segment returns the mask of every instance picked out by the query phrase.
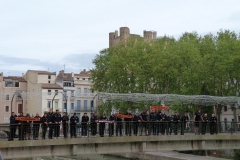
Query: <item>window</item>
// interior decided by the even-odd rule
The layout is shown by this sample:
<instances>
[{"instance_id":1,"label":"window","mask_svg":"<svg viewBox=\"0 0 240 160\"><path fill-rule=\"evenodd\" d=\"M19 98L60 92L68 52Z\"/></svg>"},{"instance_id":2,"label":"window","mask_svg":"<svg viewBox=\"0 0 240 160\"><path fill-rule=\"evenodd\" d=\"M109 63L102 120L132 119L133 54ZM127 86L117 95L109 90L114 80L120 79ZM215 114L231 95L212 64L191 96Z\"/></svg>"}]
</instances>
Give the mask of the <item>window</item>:
<instances>
[{"instance_id":1,"label":"window","mask_svg":"<svg viewBox=\"0 0 240 160\"><path fill-rule=\"evenodd\" d=\"M40 110L40 102L37 102L37 110ZM18 113L19 113L19 112L18 111Z\"/></svg>"},{"instance_id":2,"label":"window","mask_svg":"<svg viewBox=\"0 0 240 160\"><path fill-rule=\"evenodd\" d=\"M51 79L51 75L48 75L48 79Z\"/></svg>"},{"instance_id":3,"label":"window","mask_svg":"<svg viewBox=\"0 0 240 160\"><path fill-rule=\"evenodd\" d=\"M74 91L71 91L71 97L74 97Z\"/></svg>"},{"instance_id":4,"label":"window","mask_svg":"<svg viewBox=\"0 0 240 160\"><path fill-rule=\"evenodd\" d=\"M58 109L58 101L55 101L55 109Z\"/></svg>"},{"instance_id":5,"label":"window","mask_svg":"<svg viewBox=\"0 0 240 160\"><path fill-rule=\"evenodd\" d=\"M80 110L81 108L81 100L77 100L77 110Z\"/></svg>"},{"instance_id":6,"label":"window","mask_svg":"<svg viewBox=\"0 0 240 160\"><path fill-rule=\"evenodd\" d=\"M4 121L5 123L9 123L10 121L10 117L8 116L4 116Z\"/></svg>"},{"instance_id":7,"label":"window","mask_svg":"<svg viewBox=\"0 0 240 160\"><path fill-rule=\"evenodd\" d=\"M87 100L84 100L84 110L87 110Z\"/></svg>"},{"instance_id":8,"label":"window","mask_svg":"<svg viewBox=\"0 0 240 160\"><path fill-rule=\"evenodd\" d=\"M48 81L49 84L51 81Z\"/></svg>"},{"instance_id":9,"label":"window","mask_svg":"<svg viewBox=\"0 0 240 160\"><path fill-rule=\"evenodd\" d=\"M88 81L91 81L91 78L88 78Z\"/></svg>"},{"instance_id":10,"label":"window","mask_svg":"<svg viewBox=\"0 0 240 160\"><path fill-rule=\"evenodd\" d=\"M80 113L77 113L77 116L80 120Z\"/></svg>"},{"instance_id":11,"label":"window","mask_svg":"<svg viewBox=\"0 0 240 160\"><path fill-rule=\"evenodd\" d=\"M55 90L55 95L58 95L58 90Z\"/></svg>"},{"instance_id":12,"label":"window","mask_svg":"<svg viewBox=\"0 0 240 160\"><path fill-rule=\"evenodd\" d=\"M6 95L6 100L9 100L9 95Z\"/></svg>"},{"instance_id":13,"label":"window","mask_svg":"<svg viewBox=\"0 0 240 160\"><path fill-rule=\"evenodd\" d=\"M9 106L5 106L5 112L9 112Z\"/></svg>"},{"instance_id":14,"label":"window","mask_svg":"<svg viewBox=\"0 0 240 160\"><path fill-rule=\"evenodd\" d=\"M66 112L67 107L67 103L64 103L64 111Z\"/></svg>"},{"instance_id":15,"label":"window","mask_svg":"<svg viewBox=\"0 0 240 160\"><path fill-rule=\"evenodd\" d=\"M80 95L81 93L81 88L77 88L77 94Z\"/></svg>"},{"instance_id":16,"label":"window","mask_svg":"<svg viewBox=\"0 0 240 160\"><path fill-rule=\"evenodd\" d=\"M71 103L71 110L74 110L74 103Z\"/></svg>"},{"instance_id":17,"label":"window","mask_svg":"<svg viewBox=\"0 0 240 160\"><path fill-rule=\"evenodd\" d=\"M48 90L48 95L51 95L51 90Z\"/></svg>"},{"instance_id":18,"label":"window","mask_svg":"<svg viewBox=\"0 0 240 160\"><path fill-rule=\"evenodd\" d=\"M79 80L79 78L76 79Z\"/></svg>"},{"instance_id":19,"label":"window","mask_svg":"<svg viewBox=\"0 0 240 160\"><path fill-rule=\"evenodd\" d=\"M82 80L85 80L85 78L82 78Z\"/></svg>"},{"instance_id":20,"label":"window","mask_svg":"<svg viewBox=\"0 0 240 160\"><path fill-rule=\"evenodd\" d=\"M48 101L47 103L47 107L50 108L51 108L51 101Z\"/></svg>"},{"instance_id":21,"label":"window","mask_svg":"<svg viewBox=\"0 0 240 160\"><path fill-rule=\"evenodd\" d=\"M226 113L227 109L227 106L224 106L224 110Z\"/></svg>"},{"instance_id":22,"label":"window","mask_svg":"<svg viewBox=\"0 0 240 160\"><path fill-rule=\"evenodd\" d=\"M87 95L88 89L86 88L84 88L84 95Z\"/></svg>"},{"instance_id":23,"label":"window","mask_svg":"<svg viewBox=\"0 0 240 160\"><path fill-rule=\"evenodd\" d=\"M19 82L13 81L5 81L5 87L19 87Z\"/></svg>"}]
</instances>

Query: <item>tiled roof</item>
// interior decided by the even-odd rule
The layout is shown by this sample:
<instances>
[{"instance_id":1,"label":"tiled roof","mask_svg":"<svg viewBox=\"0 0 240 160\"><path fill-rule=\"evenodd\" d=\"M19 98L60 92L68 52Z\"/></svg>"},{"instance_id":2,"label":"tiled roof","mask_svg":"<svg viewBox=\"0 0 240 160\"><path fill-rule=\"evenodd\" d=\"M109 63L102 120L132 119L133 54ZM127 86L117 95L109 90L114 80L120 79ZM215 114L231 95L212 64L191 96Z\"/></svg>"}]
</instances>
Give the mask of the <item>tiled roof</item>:
<instances>
[{"instance_id":1,"label":"tiled roof","mask_svg":"<svg viewBox=\"0 0 240 160\"><path fill-rule=\"evenodd\" d=\"M63 88L56 84L45 83L41 83L42 88L45 89L63 89Z\"/></svg>"},{"instance_id":2,"label":"tiled roof","mask_svg":"<svg viewBox=\"0 0 240 160\"><path fill-rule=\"evenodd\" d=\"M62 80L65 81L73 81L72 73L64 73L64 71L60 71L58 75L57 76L57 81L61 80L60 81Z\"/></svg>"},{"instance_id":3,"label":"tiled roof","mask_svg":"<svg viewBox=\"0 0 240 160\"><path fill-rule=\"evenodd\" d=\"M6 80L12 80L22 82L27 82L23 77L15 76L10 76L6 77L3 77L4 82Z\"/></svg>"}]
</instances>

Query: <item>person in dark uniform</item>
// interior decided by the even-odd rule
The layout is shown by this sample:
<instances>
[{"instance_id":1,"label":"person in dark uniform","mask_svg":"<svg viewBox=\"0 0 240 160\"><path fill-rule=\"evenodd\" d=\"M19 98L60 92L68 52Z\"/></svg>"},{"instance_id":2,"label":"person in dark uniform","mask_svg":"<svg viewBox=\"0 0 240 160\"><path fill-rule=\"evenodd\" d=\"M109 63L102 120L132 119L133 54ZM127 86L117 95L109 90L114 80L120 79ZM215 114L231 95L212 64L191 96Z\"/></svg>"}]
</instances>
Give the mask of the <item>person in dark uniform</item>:
<instances>
[{"instance_id":1,"label":"person in dark uniform","mask_svg":"<svg viewBox=\"0 0 240 160\"><path fill-rule=\"evenodd\" d=\"M141 118L138 113L137 111L133 118L133 132L136 137L138 133L139 124L141 123Z\"/></svg>"},{"instance_id":2,"label":"person in dark uniform","mask_svg":"<svg viewBox=\"0 0 240 160\"><path fill-rule=\"evenodd\" d=\"M180 117L178 113L179 112L175 112L174 119L173 117L174 127L174 135L177 135L179 123L182 121L180 121Z\"/></svg>"},{"instance_id":3,"label":"person in dark uniform","mask_svg":"<svg viewBox=\"0 0 240 160\"><path fill-rule=\"evenodd\" d=\"M104 137L105 125L105 121L107 121L108 120L105 114L102 115L104 116L101 116L99 120L100 120L99 125L99 133L100 137Z\"/></svg>"},{"instance_id":4,"label":"person in dark uniform","mask_svg":"<svg viewBox=\"0 0 240 160\"><path fill-rule=\"evenodd\" d=\"M116 136L118 136L118 132L121 137L122 135L122 118L120 118L116 116ZM115 113L117 114L121 114L121 111L117 112Z\"/></svg>"},{"instance_id":5,"label":"person in dark uniform","mask_svg":"<svg viewBox=\"0 0 240 160\"><path fill-rule=\"evenodd\" d=\"M156 112L157 119L156 124L156 133L158 136L160 132L161 134L161 128L160 124L161 126L160 122L162 117L161 116L161 111L157 111L159 112Z\"/></svg>"},{"instance_id":6,"label":"person in dark uniform","mask_svg":"<svg viewBox=\"0 0 240 160\"><path fill-rule=\"evenodd\" d=\"M167 135L171 135L172 131L174 127L173 126L173 116L171 113L167 118L168 123L167 130Z\"/></svg>"},{"instance_id":7,"label":"person in dark uniform","mask_svg":"<svg viewBox=\"0 0 240 160\"><path fill-rule=\"evenodd\" d=\"M61 119L61 114L60 114L58 109L56 109L56 112L53 117L54 125L54 134L55 140L57 138L58 139L59 138L60 130L60 125L62 118Z\"/></svg>"},{"instance_id":8,"label":"person in dark uniform","mask_svg":"<svg viewBox=\"0 0 240 160\"><path fill-rule=\"evenodd\" d=\"M148 113L147 115L146 110L145 110L140 114L141 120L141 134L140 134L141 136L143 132L143 128L145 132L145 135L148 135L148 126L147 128L148 124Z\"/></svg>"},{"instance_id":9,"label":"person in dark uniform","mask_svg":"<svg viewBox=\"0 0 240 160\"><path fill-rule=\"evenodd\" d=\"M53 135L54 125L54 117L53 119L54 115L52 110L50 107L48 115L48 125L49 129L48 138L51 139L52 139Z\"/></svg>"},{"instance_id":10,"label":"person in dark uniform","mask_svg":"<svg viewBox=\"0 0 240 160\"><path fill-rule=\"evenodd\" d=\"M124 118L125 124L125 135L128 136L128 135L131 136L132 128L131 121L132 123L132 118ZM125 115L129 115L132 116L131 111L130 113L130 109L127 109L127 111Z\"/></svg>"},{"instance_id":11,"label":"person in dark uniform","mask_svg":"<svg viewBox=\"0 0 240 160\"><path fill-rule=\"evenodd\" d=\"M205 113L203 117L202 128L202 134L203 136L206 132L206 129L208 121L207 113Z\"/></svg>"},{"instance_id":12,"label":"person in dark uniform","mask_svg":"<svg viewBox=\"0 0 240 160\"><path fill-rule=\"evenodd\" d=\"M157 127L157 123L156 125L157 121L156 123L157 119L157 115L155 111L153 109L150 114L150 119L151 131L153 135L156 135Z\"/></svg>"},{"instance_id":13,"label":"person in dark uniform","mask_svg":"<svg viewBox=\"0 0 240 160\"><path fill-rule=\"evenodd\" d=\"M64 138L67 138L68 132L68 127L69 117L68 117L66 112L64 112L62 118L62 122L63 132Z\"/></svg>"},{"instance_id":14,"label":"person in dark uniform","mask_svg":"<svg viewBox=\"0 0 240 160\"><path fill-rule=\"evenodd\" d=\"M83 114L81 122L82 128L81 133L82 131L82 137L87 137L87 133L88 127L89 118L86 112L85 114L84 112L84 116Z\"/></svg>"},{"instance_id":15,"label":"person in dark uniform","mask_svg":"<svg viewBox=\"0 0 240 160\"><path fill-rule=\"evenodd\" d=\"M14 112L12 112L10 118L10 133L8 141L13 141L15 136L15 132L16 132L18 121L16 120L16 116Z\"/></svg>"},{"instance_id":16,"label":"person in dark uniform","mask_svg":"<svg viewBox=\"0 0 240 160\"><path fill-rule=\"evenodd\" d=\"M110 123L109 124L109 137L113 136L114 134L114 126L115 118L116 118L114 114L112 113L109 118Z\"/></svg>"},{"instance_id":17,"label":"person in dark uniform","mask_svg":"<svg viewBox=\"0 0 240 160\"><path fill-rule=\"evenodd\" d=\"M18 136L19 140L24 140L23 133L23 125L22 121L18 121ZM19 119L20 117L24 117L22 112L18 115Z\"/></svg>"},{"instance_id":18,"label":"person in dark uniform","mask_svg":"<svg viewBox=\"0 0 240 160\"><path fill-rule=\"evenodd\" d=\"M46 134L48 126L48 113L45 112L43 117L41 118L42 128L42 139L45 139Z\"/></svg>"},{"instance_id":19,"label":"person in dark uniform","mask_svg":"<svg viewBox=\"0 0 240 160\"><path fill-rule=\"evenodd\" d=\"M160 115L161 116L160 121L161 126L160 124L161 130L161 134L164 135L165 135L165 133L167 122L167 114L166 116L165 112L163 108Z\"/></svg>"},{"instance_id":20,"label":"person in dark uniform","mask_svg":"<svg viewBox=\"0 0 240 160\"><path fill-rule=\"evenodd\" d=\"M30 140L31 130L31 124L32 122L27 120L25 121L23 121L23 131L24 139L26 140ZM28 112L26 115L27 118L30 118L30 114Z\"/></svg>"},{"instance_id":21,"label":"person in dark uniform","mask_svg":"<svg viewBox=\"0 0 240 160\"><path fill-rule=\"evenodd\" d=\"M70 134L71 138L74 137L76 138L77 137L76 134L76 126L79 121L79 119L77 115L76 114L75 112L73 116L71 116L70 121Z\"/></svg>"},{"instance_id":22,"label":"person in dark uniform","mask_svg":"<svg viewBox=\"0 0 240 160\"><path fill-rule=\"evenodd\" d=\"M33 118L37 118L40 120L38 121L33 121L33 138L34 140L38 140L39 134L40 123L42 122L40 122L41 116L40 118L39 113L36 113L36 116Z\"/></svg>"},{"instance_id":23,"label":"person in dark uniform","mask_svg":"<svg viewBox=\"0 0 240 160\"><path fill-rule=\"evenodd\" d=\"M210 125L210 134L215 134L213 133L217 134L217 118L213 113L209 119Z\"/></svg>"},{"instance_id":24,"label":"person in dark uniform","mask_svg":"<svg viewBox=\"0 0 240 160\"><path fill-rule=\"evenodd\" d=\"M199 109L198 108L194 116L194 128L195 126L194 131L195 135L197 134L201 134L199 132L199 125L200 121L204 121L202 119L201 110Z\"/></svg>"},{"instance_id":25,"label":"person in dark uniform","mask_svg":"<svg viewBox=\"0 0 240 160\"><path fill-rule=\"evenodd\" d=\"M184 135L184 131L186 130L186 125L189 120L188 114L186 113L185 112L183 117L182 115L181 122L181 135Z\"/></svg>"},{"instance_id":26,"label":"person in dark uniform","mask_svg":"<svg viewBox=\"0 0 240 160\"><path fill-rule=\"evenodd\" d=\"M97 130L97 126L98 120L97 114L98 113L94 112L93 117L92 115L90 122L91 120L91 135L94 137L96 137Z\"/></svg>"}]
</instances>

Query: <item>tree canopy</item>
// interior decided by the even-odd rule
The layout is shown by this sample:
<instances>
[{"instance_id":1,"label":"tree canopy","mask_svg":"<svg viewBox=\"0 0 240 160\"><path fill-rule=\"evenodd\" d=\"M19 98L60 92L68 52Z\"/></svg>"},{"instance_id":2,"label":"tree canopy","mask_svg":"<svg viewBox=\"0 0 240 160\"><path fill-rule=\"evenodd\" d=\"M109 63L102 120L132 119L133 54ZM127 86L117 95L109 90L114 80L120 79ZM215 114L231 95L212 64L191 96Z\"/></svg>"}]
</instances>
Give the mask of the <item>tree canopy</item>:
<instances>
[{"instance_id":1,"label":"tree canopy","mask_svg":"<svg viewBox=\"0 0 240 160\"><path fill-rule=\"evenodd\" d=\"M238 34L232 31L226 30L221 30L215 35L209 34L202 36L198 35L196 32L190 33L183 33L180 38L176 39L169 36L160 37L156 40L150 42L145 40L142 38L130 38L125 42L113 47L100 51L100 52L93 61L95 67L92 71L93 89L100 92L119 93L138 93L161 94L203 95L222 96L238 96L240 91L239 83L240 79L240 38Z\"/></svg>"}]
</instances>

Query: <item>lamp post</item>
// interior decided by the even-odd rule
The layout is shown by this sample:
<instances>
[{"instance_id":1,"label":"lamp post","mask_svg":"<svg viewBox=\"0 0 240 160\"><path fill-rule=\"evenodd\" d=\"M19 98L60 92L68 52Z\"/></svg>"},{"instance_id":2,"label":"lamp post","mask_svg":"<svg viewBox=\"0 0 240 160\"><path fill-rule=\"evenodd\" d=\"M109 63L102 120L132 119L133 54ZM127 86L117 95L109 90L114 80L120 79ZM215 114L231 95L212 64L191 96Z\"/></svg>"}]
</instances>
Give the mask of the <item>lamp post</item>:
<instances>
[{"instance_id":1,"label":"lamp post","mask_svg":"<svg viewBox=\"0 0 240 160\"><path fill-rule=\"evenodd\" d=\"M20 92L19 91L15 91L17 92L14 92L11 102L11 114L12 112L12 106L13 100L16 94L18 94L18 95L22 100L22 109L23 107L23 99Z\"/></svg>"},{"instance_id":2,"label":"lamp post","mask_svg":"<svg viewBox=\"0 0 240 160\"><path fill-rule=\"evenodd\" d=\"M62 93L65 101L66 103L66 113L67 111L67 101L68 97L67 94L66 94L62 92L57 92L59 91L55 92L54 96L52 100L52 111L53 109L53 102L56 96L57 95L59 94L57 93Z\"/></svg>"}]
</instances>

